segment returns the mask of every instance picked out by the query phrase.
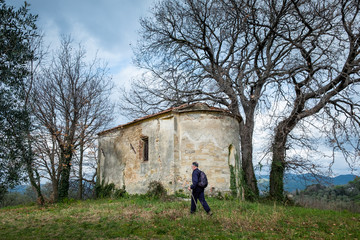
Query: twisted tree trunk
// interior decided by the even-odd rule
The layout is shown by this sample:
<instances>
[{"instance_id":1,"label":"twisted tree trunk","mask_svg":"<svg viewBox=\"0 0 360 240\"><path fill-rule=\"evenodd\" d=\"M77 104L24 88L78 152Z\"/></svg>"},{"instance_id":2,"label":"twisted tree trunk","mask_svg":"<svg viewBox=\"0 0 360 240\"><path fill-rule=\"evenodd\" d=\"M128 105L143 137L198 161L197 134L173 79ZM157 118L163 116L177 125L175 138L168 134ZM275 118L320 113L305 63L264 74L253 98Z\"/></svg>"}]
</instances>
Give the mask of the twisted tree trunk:
<instances>
[{"instance_id":1,"label":"twisted tree trunk","mask_svg":"<svg viewBox=\"0 0 360 240\"><path fill-rule=\"evenodd\" d=\"M278 129L275 136L272 146L273 155L272 160L270 175L270 194L271 198L275 200L282 201L283 199L283 181L286 164L285 160L286 150L285 146L286 142L286 137L282 130Z\"/></svg>"},{"instance_id":2,"label":"twisted tree trunk","mask_svg":"<svg viewBox=\"0 0 360 240\"><path fill-rule=\"evenodd\" d=\"M241 142L242 164L243 176L243 180L245 184L244 189L245 199L252 201L256 199L259 195L259 191L257 186L257 182L254 171L253 164L252 159L253 161L253 146L252 142L253 132L251 129L251 127L247 126L240 129ZM254 125L253 121L252 123L252 127Z\"/></svg>"},{"instance_id":3,"label":"twisted tree trunk","mask_svg":"<svg viewBox=\"0 0 360 240\"><path fill-rule=\"evenodd\" d=\"M71 148L67 148L62 154L62 169L60 177L59 188L59 200L61 201L67 198L68 198L69 183L70 177L71 168L72 150Z\"/></svg>"}]
</instances>

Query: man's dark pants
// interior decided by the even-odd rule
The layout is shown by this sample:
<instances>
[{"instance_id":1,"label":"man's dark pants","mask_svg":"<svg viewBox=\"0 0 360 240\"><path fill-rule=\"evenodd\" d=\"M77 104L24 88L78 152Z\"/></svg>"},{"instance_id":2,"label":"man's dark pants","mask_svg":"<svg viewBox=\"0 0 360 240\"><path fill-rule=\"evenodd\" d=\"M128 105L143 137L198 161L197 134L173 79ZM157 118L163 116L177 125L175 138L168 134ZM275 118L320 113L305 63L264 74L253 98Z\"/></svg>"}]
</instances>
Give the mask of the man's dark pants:
<instances>
[{"instance_id":1,"label":"man's dark pants","mask_svg":"<svg viewBox=\"0 0 360 240\"><path fill-rule=\"evenodd\" d=\"M204 209L207 213L210 211L210 208L207 203L205 199L204 192L205 191L192 191L193 198L192 196L191 201L191 213L195 212L196 211L196 207L195 202L196 204L198 199L202 205Z\"/></svg>"}]
</instances>

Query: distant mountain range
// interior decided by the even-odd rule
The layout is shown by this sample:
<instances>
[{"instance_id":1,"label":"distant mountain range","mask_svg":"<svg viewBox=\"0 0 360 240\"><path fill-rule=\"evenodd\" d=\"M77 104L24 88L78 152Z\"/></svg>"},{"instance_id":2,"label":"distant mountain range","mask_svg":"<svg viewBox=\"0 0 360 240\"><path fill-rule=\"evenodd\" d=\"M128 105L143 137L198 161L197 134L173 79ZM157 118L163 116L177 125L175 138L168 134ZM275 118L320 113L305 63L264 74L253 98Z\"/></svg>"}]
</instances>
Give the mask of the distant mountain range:
<instances>
[{"instance_id":1,"label":"distant mountain range","mask_svg":"<svg viewBox=\"0 0 360 240\"><path fill-rule=\"evenodd\" d=\"M299 190L304 190L307 186L319 183L326 186L337 185L345 185L350 181L354 180L356 176L351 174L344 175L340 175L334 178L318 175L304 174L300 175L294 174L286 174L284 180L284 190L288 192L295 192L297 188ZM269 175L259 175L257 177L258 181L258 185L260 192L268 192L269 188ZM9 189L10 192L15 192L24 193L29 185L19 185L13 189Z\"/></svg>"},{"instance_id":2,"label":"distant mountain range","mask_svg":"<svg viewBox=\"0 0 360 240\"><path fill-rule=\"evenodd\" d=\"M293 192L297 190L303 190L310 185L319 183L325 186L338 185L344 185L356 178L356 176L351 174L343 175L338 176L333 178L319 175L305 174L300 175L294 174L286 174L284 180L284 190L289 192ZM268 192L269 184L269 175L257 175L259 191L264 192Z\"/></svg>"},{"instance_id":3,"label":"distant mountain range","mask_svg":"<svg viewBox=\"0 0 360 240\"><path fill-rule=\"evenodd\" d=\"M30 186L28 185L19 185L15 187L15 188L7 190L10 192L12 192L25 193L26 189Z\"/></svg>"}]
</instances>

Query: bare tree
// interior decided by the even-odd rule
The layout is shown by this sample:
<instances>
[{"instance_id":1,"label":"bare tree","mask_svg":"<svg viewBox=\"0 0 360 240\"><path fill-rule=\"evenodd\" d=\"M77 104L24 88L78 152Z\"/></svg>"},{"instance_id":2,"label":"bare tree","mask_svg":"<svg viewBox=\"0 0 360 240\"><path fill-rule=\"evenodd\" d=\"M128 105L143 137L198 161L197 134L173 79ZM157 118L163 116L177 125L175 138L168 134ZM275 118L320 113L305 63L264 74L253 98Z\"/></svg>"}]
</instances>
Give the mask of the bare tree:
<instances>
[{"instance_id":1,"label":"bare tree","mask_svg":"<svg viewBox=\"0 0 360 240\"><path fill-rule=\"evenodd\" d=\"M31 185L35 191L37 195L37 202L42 205L46 202L45 201L41 190L41 186L40 175L38 170L35 166L34 142L33 133L36 127L33 121L33 116L31 104L31 93L33 88L34 80L35 76L39 70L43 60L45 60L46 50L43 46L43 35L39 33L39 34L28 39L31 44L31 48L33 52L35 57L29 62L28 66L29 70L29 74L25 81L25 86L26 86L24 90L25 94L25 107L27 112L29 112L30 117L32 120L31 127L27 134L27 140L30 147L28 151L30 156L31 157L25 158L26 164L27 174Z\"/></svg>"},{"instance_id":2,"label":"bare tree","mask_svg":"<svg viewBox=\"0 0 360 240\"><path fill-rule=\"evenodd\" d=\"M341 152L343 157L352 171L355 171L357 166L359 165L360 153L360 113L360 101L359 97L354 97L352 98L346 98L348 101L344 101L344 99L335 99L330 101L327 107L324 108L324 112L331 120L331 124L326 125L327 127L327 139L330 146L333 150L332 157L332 161L330 167L334 164L335 160L335 152ZM357 90L353 89L350 91L357 91L353 92L352 96L358 96L360 89L358 88Z\"/></svg>"},{"instance_id":3,"label":"bare tree","mask_svg":"<svg viewBox=\"0 0 360 240\"><path fill-rule=\"evenodd\" d=\"M58 148L58 163L54 160L54 164L58 164L58 171L60 172L60 178L54 180L59 182L59 200L67 198L73 157L76 152L78 146L82 146L94 133L98 129L112 117L112 107L108 99L112 85L108 76L106 67L101 66L97 59L89 63L85 62L85 51L80 45L78 49L72 48L72 42L70 37L63 37L60 50L54 56L50 65L44 68L35 83L33 94L33 106L35 115L41 126L45 127L49 135L48 141L57 141L48 146ZM49 157L54 155L54 152L50 151Z\"/></svg>"},{"instance_id":4,"label":"bare tree","mask_svg":"<svg viewBox=\"0 0 360 240\"><path fill-rule=\"evenodd\" d=\"M96 183L97 170L98 158L98 151L97 140L94 135L94 138L88 139L84 142L82 147L80 142L79 146L79 150L75 156L74 161L73 173L74 177L78 183L78 195L77 195L79 199L83 199L84 188L83 186L85 182L94 186Z\"/></svg>"},{"instance_id":5,"label":"bare tree","mask_svg":"<svg viewBox=\"0 0 360 240\"><path fill-rule=\"evenodd\" d=\"M265 90L267 85L283 74L283 60L291 50L292 46L279 36L285 31L286 14L291 6L290 1L279 1L263 0L259 1L217 0L183 0L179 1L171 0L164 0L154 6L151 17L141 20L142 29L141 33L141 39L135 52L137 64L148 71L143 80L133 85L133 90L124 98L131 110L146 113L150 110L185 102L202 101L227 108L235 115L240 116L241 160L246 199L254 199L259 195L253 166L253 139L255 116L260 106L261 97Z\"/></svg>"},{"instance_id":6,"label":"bare tree","mask_svg":"<svg viewBox=\"0 0 360 240\"><path fill-rule=\"evenodd\" d=\"M34 151L36 158L35 164L39 172L43 178L50 180L52 188L52 193L50 197L51 201L57 202L59 194L58 190L61 171L60 158L59 153L60 153L57 142L55 137L50 135L48 131L45 127L41 126L33 133L33 139L34 139L33 143Z\"/></svg>"},{"instance_id":7,"label":"bare tree","mask_svg":"<svg viewBox=\"0 0 360 240\"><path fill-rule=\"evenodd\" d=\"M324 110L337 122L342 122L341 117L334 114L344 114L348 119L352 119L354 126L359 127L359 117L354 112L359 110L358 93L359 88L360 52L360 6L358 1L347 0L299 1L291 0L293 10L288 13L286 26L289 30L284 34L278 33L281 38L292 46L292 52L284 62L284 67L286 71L285 78L277 82L280 93L287 105L283 110L283 116L279 120L274 130L274 136L272 146L272 162L270 176L270 194L274 199L283 200L283 179L285 168L289 166L291 162L287 162L286 153L288 138L300 122L316 114L321 114ZM359 149L359 143L356 148Z\"/></svg>"},{"instance_id":8,"label":"bare tree","mask_svg":"<svg viewBox=\"0 0 360 240\"><path fill-rule=\"evenodd\" d=\"M78 168L76 172L79 183L78 195L79 199L82 199L83 187L83 180L95 184L94 180L97 172L95 170L91 180L84 178L83 166L86 158L88 162L96 163L96 160L93 147L97 138L96 134L108 126L113 119L114 106L109 99L111 91L113 85L108 82L97 82L93 81L89 87L89 91L84 94L88 96L88 102L81 110L81 117L78 125L77 132L79 136L79 141L75 148L78 149ZM86 154L88 150L91 153Z\"/></svg>"}]
</instances>

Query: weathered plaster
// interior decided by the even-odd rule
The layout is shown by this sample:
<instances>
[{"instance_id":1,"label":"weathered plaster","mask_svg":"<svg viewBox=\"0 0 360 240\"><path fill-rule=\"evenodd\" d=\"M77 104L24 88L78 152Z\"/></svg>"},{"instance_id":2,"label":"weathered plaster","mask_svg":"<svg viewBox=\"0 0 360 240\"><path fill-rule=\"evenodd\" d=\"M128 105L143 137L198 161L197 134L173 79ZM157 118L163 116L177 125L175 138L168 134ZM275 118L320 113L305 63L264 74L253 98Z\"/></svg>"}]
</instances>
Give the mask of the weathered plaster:
<instances>
[{"instance_id":1,"label":"weathered plaster","mask_svg":"<svg viewBox=\"0 0 360 240\"><path fill-rule=\"evenodd\" d=\"M191 184L191 163L197 160L200 169L207 173L209 184L207 190L214 189L218 191L230 191L230 173L229 164L235 166L235 154L239 152L239 125L238 120L224 111L209 110L208 105L200 104L157 115L128 124L99 134L99 163L98 167L99 179L104 179L105 183L114 183L118 189L124 186L129 194L140 193L146 193L150 181L160 181L170 194ZM143 145L142 137L148 137L149 145L149 161L143 161L142 151Z\"/></svg>"}]
</instances>

